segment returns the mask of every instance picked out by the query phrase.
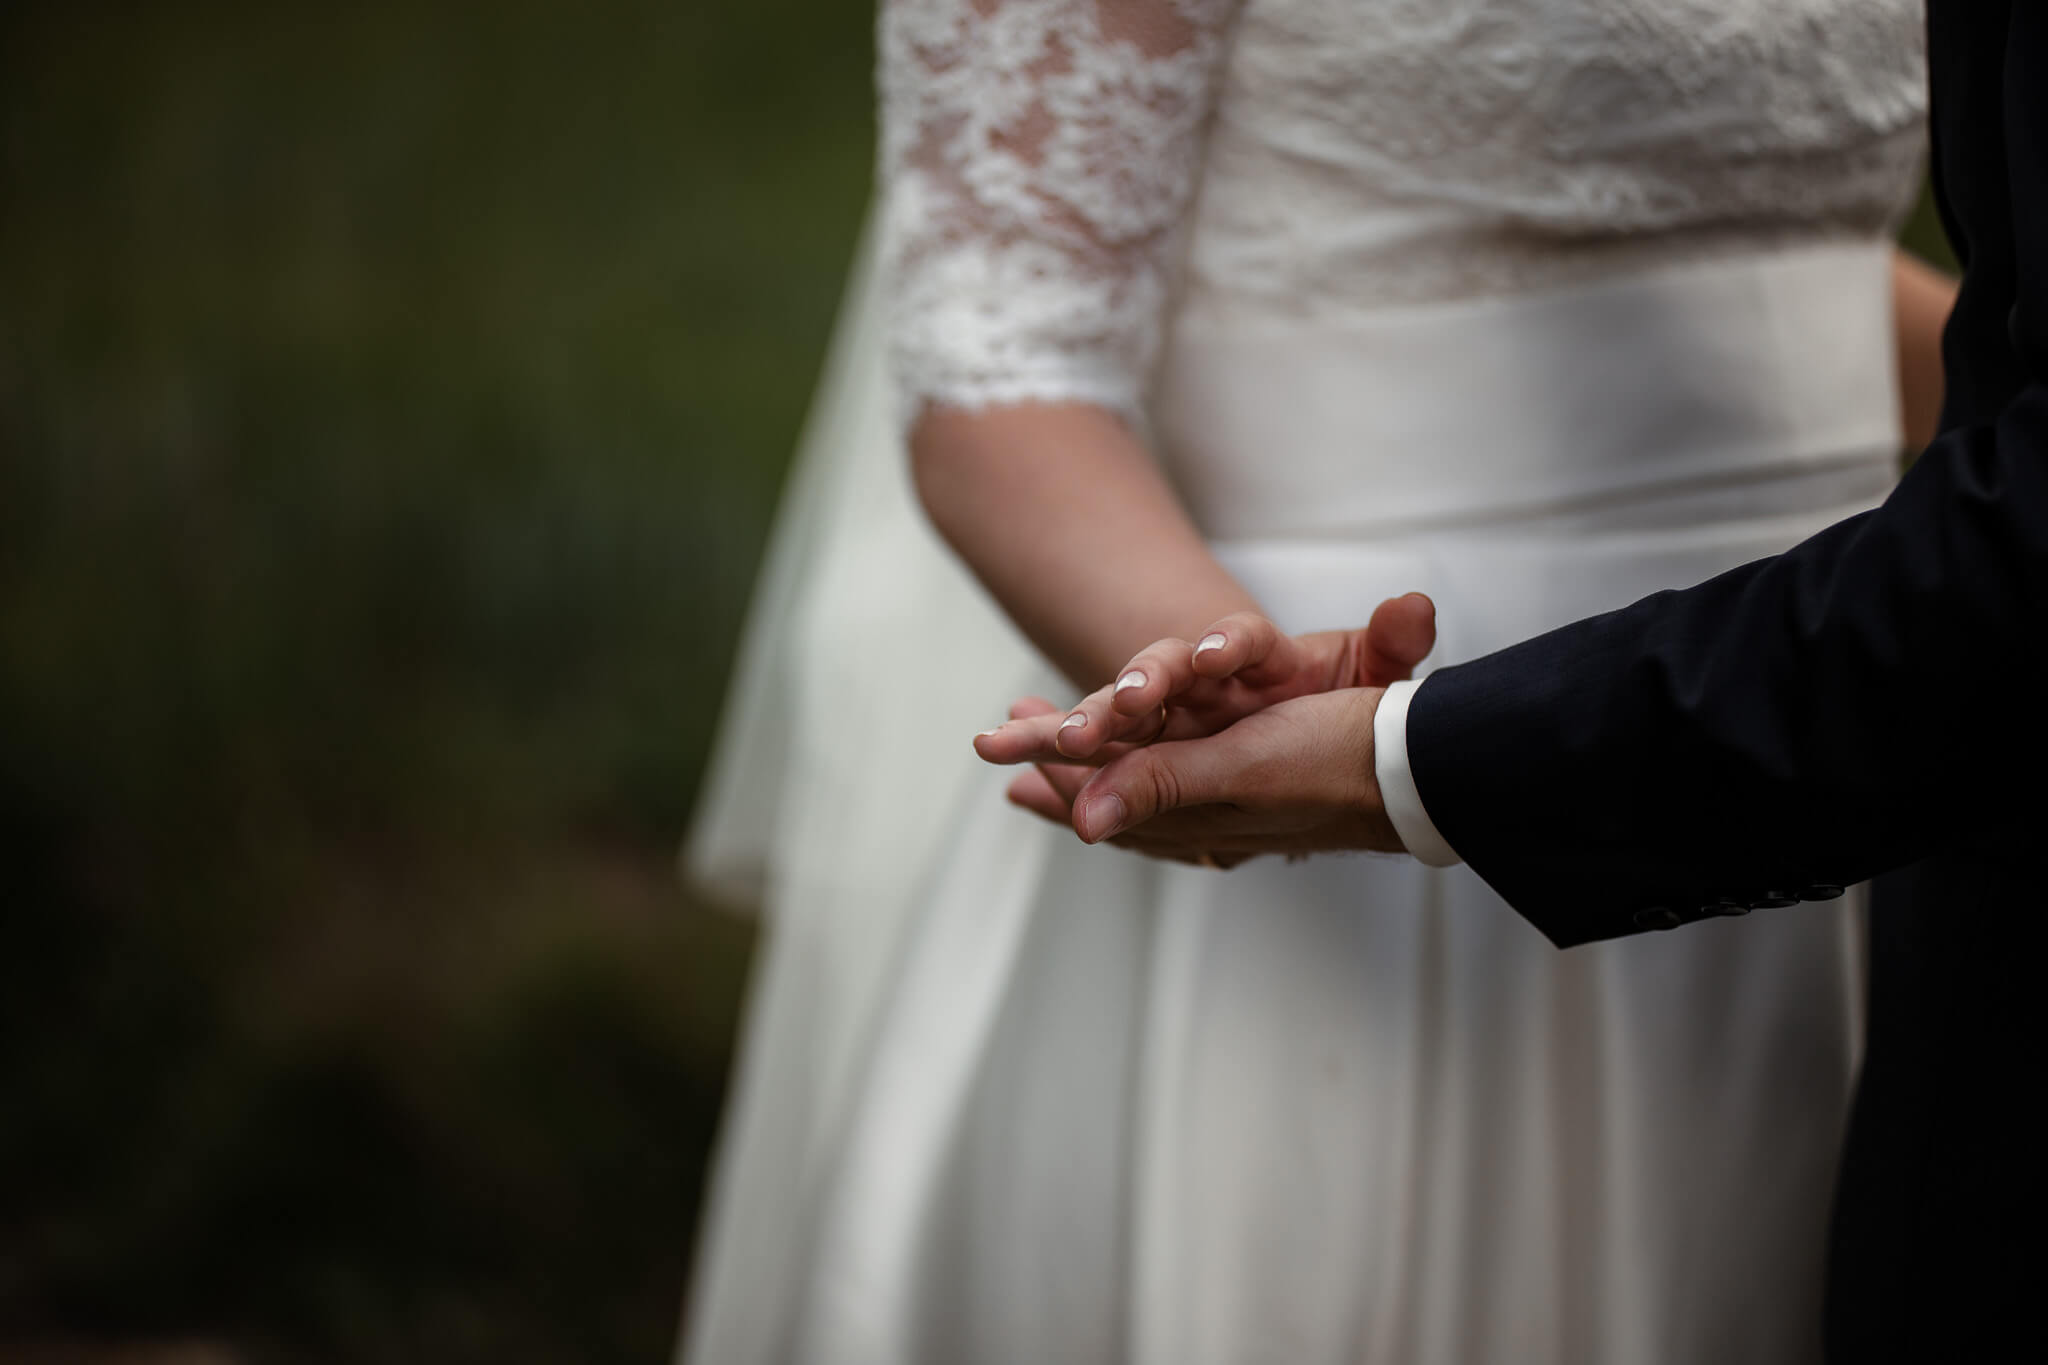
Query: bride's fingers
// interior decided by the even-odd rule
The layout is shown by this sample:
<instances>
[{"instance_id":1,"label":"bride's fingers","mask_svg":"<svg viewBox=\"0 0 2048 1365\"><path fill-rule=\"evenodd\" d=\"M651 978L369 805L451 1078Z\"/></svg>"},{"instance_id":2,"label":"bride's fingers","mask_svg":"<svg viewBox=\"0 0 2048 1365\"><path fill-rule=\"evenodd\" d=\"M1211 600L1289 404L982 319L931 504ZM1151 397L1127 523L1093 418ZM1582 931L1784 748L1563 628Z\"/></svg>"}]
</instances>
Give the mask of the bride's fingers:
<instances>
[{"instance_id":1,"label":"bride's fingers","mask_svg":"<svg viewBox=\"0 0 2048 1365\"><path fill-rule=\"evenodd\" d=\"M1162 641L1138 657L1146 660L1145 667L1126 668L1111 685L1086 695L1061 721L1053 739L1057 757L1085 763L1107 763L1109 745L1149 745L1165 727L1165 706L1155 699L1137 713L1123 707L1119 700L1136 692L1162 693L1164 685L1153 676L1165 677L1173 645L1188 649L1185 641ZM1192 674L1182 667L1181 676L1193 682Z\"/></svg>"},{"instance_id":2,"label":"bride's fingers","mask_svg":"<svg viewBox=\"0 0 2048 1365\"><path fill-rule=\"evenodd\" d=\"M1434 647L1436 636L1434 601L1419 592L1383 601L1375 610L1367 626L1360 661L1359 685L1380 686L1410 678L1414 669Z\"/></svg>"},{"instance_id":3,"label":"bride's fingers","mask_svg":"<svg viewBox=\"0 0 2048 1365\"><path fill-rule=\"evenodd\" d=\"M975 736L974 744L977 755L985 761L1002 766L1030 763L1039 763L1083 766L1090 770L1107 764L1156 738L1155 734L1141 730L1139 738L1104 743L1083 757L1072 756L1058 747L1061 736L1057 726L1067 718L1063 713L1055 712L1012 722Z\"/></svg>"},{"instance_id":4,"label":"bride's fingers","mask_svg":"<svg viewBox=\"0 0 2048 1365\"><path fill-rule=\"evenodd\" d=\"M1070 812L1072 803L1093 775L1094 769L1075 765L1057 764L1040 764L1033 769Z\"/></svg>"},{"instance_id":5,"label":"bride's fingers","mask_svg":"<svg viewBox=\"0 0 2048 1365\"><path fill-rule=\"evenodd\" d=\"M1009 717L1013 720L1023 719L1055 713L1059 709L1054 703L1041 697L1029 696L1013 702L1009 710Z\"/></svg>"},{"instance_id":6,"label":"bride's fingers","mask_svg":"<svg viewBox=\"0 0 2048 1365\"><path fill-rule=\"evenodd\" d=\"M1025 699L1012 708L1013 720L974 737L975 752L986 761L1002 765L1030 762L1084 762L1095 766L1110 761L1133 744L1151 742L1163 726L1163 716L1157 712L1147 717L1132 718L1119 715L1112 708L1113 689L1106 686L1084 700L1070 712L1060 712L1035 698Z\"/></svg>"},{"instance_id":7,"label":"bride's fingers","mask_svg":"<svg viewBox=\"0 0 2048 1365\"><path fill-rule=\"evenodd\" d=\"M1056 744L1060 726L1067 714L1045 703L1039 710L1036 698L1022 701L1012 708L1012 720L975 736L973 743L977 755L991 763L1006 765L1045 760L1057 761L1061 756Z\"/></svg>"},{"instance_id":8,"label":"bride's fingers","mask_svg":"<svg viewBox=\"0 0 2048 1365\"><path fill-rule=\"evenodd\" d=\"M1081 700L1070 713L1058 719L1053 735L1055 757L1086 758L1110 738L1114 713L1112 709L1113 685L1098 689Z\"/></svg>"},{"instance_id":9,"label":"bride's fingers","mask_svg":"<svg viewBox=\"0 0 2048 1365\"><path fill-rule=\"evenodd\" d=\"M1038 764L1012 781L1005 792L1011 802L1048 820L1066 827L1071 827L1072 801L1091 775L1093 769L1061 764Z\"/></svg>"},{"instance_id":10,"label":"bride's fingers","mask_svg":"<svg viewBox=\"0 0 2048 1365\"><path fill-rule=\"evenodd\" d=\"M1192 651L1191 668L1198 677L1214 679L1236 676L1254 684L1292 659L1292 640L1269 619L1255 612L1238 612L1213 623L1197 640Z\"/></svg>"},{"instance_id":11,"label":"bride's fingers","mask_svg":"<svg viewBox=\"0 0 2048 1365\"><path fill-rule=\"evenodd\" d=\"M1071 819L1070 801L1062 797L1048 779L1043 769L1033 768L1024 772L1009 784L1006 795L1012 803L1057 824L1068 825Z\"/></svg>"},{"instance_id":12,"label":"bride's fingers","mask_svg":"<svg viewBox=\"0 0 2048 1365\"><path fill-rule=\"evenodd\" d=\"M1118 715L1134 718L1156 717L1159 708L1199 680L1192 666L1194 646L1185 640L1170 638L1159 641L1134 656L1112 685L1111 707Z\"/></svg>"}]
</instances>

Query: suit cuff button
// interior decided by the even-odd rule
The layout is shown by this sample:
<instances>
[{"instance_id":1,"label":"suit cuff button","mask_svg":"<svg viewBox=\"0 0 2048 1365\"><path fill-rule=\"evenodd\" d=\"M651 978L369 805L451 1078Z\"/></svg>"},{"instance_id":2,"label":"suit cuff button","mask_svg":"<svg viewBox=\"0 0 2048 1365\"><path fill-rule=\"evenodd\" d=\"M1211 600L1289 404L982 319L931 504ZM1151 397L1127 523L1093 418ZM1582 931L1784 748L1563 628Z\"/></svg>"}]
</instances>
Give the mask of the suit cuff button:
<instances>
[{"instance_id":1,"label":"suit cuff button","mask_svg":"<svg viewBox=\"0 0 2048 1365\"><path fill-rule=\"evenodd\" d=\"M1788 907L1799 903L1800 897L1796 892L1772 889L1764 891L1749 899L1749 908L1754 909L1774 909Z\"/></svg>"},{"instance_id":2,"label":"suit cuff button","mask_svg":"<svg viewBox=\"0 0 2048 1365\"><path fill-rule=\"evenodd\" d=\"M1653 906L1636 911L1633 917L1635 925L1640 929L1651 930L1668 930L1678 927L1683 921L1683 917L1675 909L1665 906Z\"/></svg>"},{"instance_id":3,"label":"suit cuff button","mask_svg":"<svg viewBox=\"0 0 2048 1365\"><path fill-rule=\"evenodd\" d=\"M1703 903L1698 907L1700 915L1711 917L1739 917L1749 913L1751 907L1743 902L1730 899L1718 899Z\"/></svg>"},{"instance_id":4,"label":"suit cuff button","mask_svg":"<svg viewBox=\"0 0 2048 1365\"><path fill-rule=\"evenodd\" d=\"M1815 884L1807 887L1799 894L1804 901L1825 901L1838 898L1845 894L1845 886L1830 884Z\"/></svg>"}]
</instances>

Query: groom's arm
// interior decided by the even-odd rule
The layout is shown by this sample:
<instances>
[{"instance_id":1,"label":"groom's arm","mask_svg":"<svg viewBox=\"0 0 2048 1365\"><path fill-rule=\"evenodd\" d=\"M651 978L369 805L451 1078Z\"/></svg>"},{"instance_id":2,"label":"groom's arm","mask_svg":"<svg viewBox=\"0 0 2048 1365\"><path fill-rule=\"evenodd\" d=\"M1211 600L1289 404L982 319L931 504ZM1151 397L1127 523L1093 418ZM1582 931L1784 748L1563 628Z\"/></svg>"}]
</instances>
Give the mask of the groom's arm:
<instances>
[{"instance_id":1,"label":"groom's arm","mask_svg":"<svg viewBox=\"0 0 2048 1365\"><path fill-rule=\"evenodd\" d=\"M1511 904L1562 946L1818 894L1920 858L1952 840L2010 817L2013 790L2039 801L2048 729L2048 389L2033 384L1991 423L1954 430L1934 443L1882 508L1831 528L1787 553L1435 674L1413 695L1404 736L1417 793L1441 835Z\"/></svg>"},{"instance_id":2,"label":"groom's arm","mask_svg":"<svg viewBox=\"0 0 2048 1365\"><path fill-rule=\"evenodd\" d=\"M2030 7L1955 9L1934 32L1935 166L1946 219L1967 273L1944 343L1952 429L1937 438L1881 509L1829 529L1788 553L1436 674L1413 697L1404 734L1417 793L1442 836L1509 901L1561 945L1616 935L1858 881L2044 804L2041 785L2048 748L2048 192L2048 16Z\"/></svg>"}]
</instances>

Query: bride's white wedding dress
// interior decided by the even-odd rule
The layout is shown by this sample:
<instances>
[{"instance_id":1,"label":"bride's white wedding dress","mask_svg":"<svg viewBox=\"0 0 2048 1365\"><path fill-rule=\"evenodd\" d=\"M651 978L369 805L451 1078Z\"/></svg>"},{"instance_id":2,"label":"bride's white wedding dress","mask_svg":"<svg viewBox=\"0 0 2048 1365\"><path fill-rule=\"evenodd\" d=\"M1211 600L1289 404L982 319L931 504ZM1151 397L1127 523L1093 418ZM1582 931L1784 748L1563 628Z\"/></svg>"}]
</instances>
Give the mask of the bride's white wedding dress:
<instances>
[{"instance_id":1,"label":"bride's white wedding dress","mask_svg":"<svg viewBox=\"0 0 2048 1365\"><path fill-rule=\"evenodd\" d=\"M1008 807L967 743L1024 690L1068 696L926 532L908 493L898 426L911 402L1095 401L1143 430L1217 553L1291 629L1357 625L1384 596L1422 589L1439 604L1441 663L1769 554L1883 495L1897 450L1884 231L1914 186L1923 108L1919 6L1899 0L1127 0L900 0L883 14L884 195L795 477L690 858L697 874L762 893L771 915L682 1351L698 1365L767 1361L964 1363L1767 1362L1816 1358L1823 1227L1860 1030L1856 897L1558 954L1465 869L1351 857L1203 872L1096 849Z\"/></svg>"}]
</instances>

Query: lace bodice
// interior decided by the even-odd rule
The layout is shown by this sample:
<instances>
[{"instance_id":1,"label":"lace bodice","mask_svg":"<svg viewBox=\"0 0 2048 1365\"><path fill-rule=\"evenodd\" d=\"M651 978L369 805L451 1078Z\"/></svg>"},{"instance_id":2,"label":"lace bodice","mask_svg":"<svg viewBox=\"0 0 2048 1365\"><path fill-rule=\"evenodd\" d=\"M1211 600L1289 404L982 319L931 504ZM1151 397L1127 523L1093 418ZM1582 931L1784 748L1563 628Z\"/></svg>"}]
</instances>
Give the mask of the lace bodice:
<instances>
[{"instance_id":1,"label":"lace bodice","mask_svg":"<svg viewBox=\"0 0 2048 1365\"><path fill-rule=\"evenodd\" d=\"M1555 286L1599 272L1802 240L1878 234L1901 208L1916 180L1925 99L1920 6L1912 0L884 0L880 26L885 255L895 276L892 358L905 397L974 407L1030 399L1092 401L1138 416L1169 309L1224 310L1237 319L1317 316Z\"/></svg>"}]
</instances>

